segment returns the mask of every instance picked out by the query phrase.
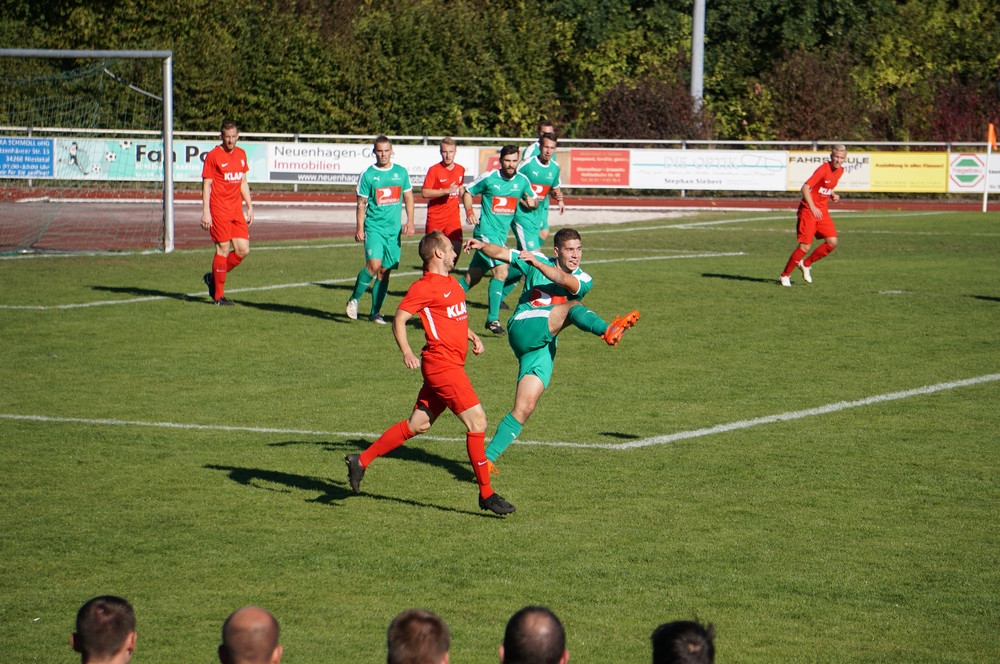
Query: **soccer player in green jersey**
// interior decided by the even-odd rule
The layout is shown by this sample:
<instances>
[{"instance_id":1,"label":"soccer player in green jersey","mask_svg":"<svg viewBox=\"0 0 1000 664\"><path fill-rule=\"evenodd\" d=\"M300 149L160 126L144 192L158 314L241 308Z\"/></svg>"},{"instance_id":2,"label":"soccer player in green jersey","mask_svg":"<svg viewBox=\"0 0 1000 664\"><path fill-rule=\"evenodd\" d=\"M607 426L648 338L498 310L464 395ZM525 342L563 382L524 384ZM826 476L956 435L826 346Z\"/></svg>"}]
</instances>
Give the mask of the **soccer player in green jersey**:
<instances>
[{"instance_id":1,"label":"soccer player in green jersey","mask_svg":"<svg viewBox=\"0 0 1000 664\"><path fill-rule=\"evenodd\" d=\"M398 267L401 250L401 232L408 236L414 235L414 200L409 175L404 167L391 163L392 147L389 138L381 134L374 142L375 164L369 167L361 176L357 189L356 232L355 241L365 243L366 264L358 274L352 294L346 305L346 313L350 319L356 320L358 316L358 301L372 283L376 281L372 294L372 305L369 320L381 324L386 323L380 312L387 293L391 271ZM401 230L401 216L405 205L407 221Z\"/></svg>"},{"instance_id":2,"label":"soccer player in green jersey","mask_svg":"<svg viewBox=\"0 0 1000 664\"><path fill-rule=\"evenodd\" d=\"M473 237L485 244L504 245L517 207L520 203L531 209L537 207L538 203L528 178L517 172L518 148L512 145L502 147L500 154L500 168L482 175L464 191L463 200L465 210L472 210L473 195L481 195L481 208L479 219L472 211L467 214L467 222L475 226ZM489 288L486 329L498 335L506 333L498 320L504 282L508 274L508 261L498 261L478 251L473 257L466 275L460 282L464 290L468 291L480 281L486 272L492 272Z\"/></svg>"},{"instance_id":3,"label":"soccer player in green jersey","mask_svg":"<svg viewBox=\"0 0 1000 664\"><path fill-rule=\"evenodd\" d=\"M593 284L592 278L580 268L583 250L580 235L575 229L562 228L554 236L554 257L550 258L539 253L514 250L474 239L467 241L465 251L477 250L494 260L506 262L524 272L526 282L517 306L508 323L508 340L518 360L519 372L513 409L500 423L486 451L487 458L492 463L516 439L550 381L559 333L571 325L600 337L609 345L616 346L625 331L638 321L639 311L617 317L609 324L581 303Z\"/></svg>"}]
</instances>

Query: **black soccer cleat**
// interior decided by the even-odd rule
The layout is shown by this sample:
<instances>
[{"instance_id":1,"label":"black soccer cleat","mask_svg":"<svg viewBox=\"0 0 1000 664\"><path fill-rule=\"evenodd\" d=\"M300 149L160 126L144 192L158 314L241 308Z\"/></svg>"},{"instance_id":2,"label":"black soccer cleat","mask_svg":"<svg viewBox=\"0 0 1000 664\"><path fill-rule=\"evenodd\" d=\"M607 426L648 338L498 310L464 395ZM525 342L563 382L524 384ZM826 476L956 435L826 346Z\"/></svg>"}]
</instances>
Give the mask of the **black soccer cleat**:
<instances>
[{"instance_id":1,"label":"black soccer cleat","mask_svg":"<svg viewBox=\"0 0 1000 664\"><path fill-rule=\"evenodd\" d=\"M494 493L487 498L479 498L479 505L481 509L491 511L499 515L503 515L513 513L516 508L497 493Z\"/></svg>"},{"instance_id":2,"label":"black soccer cleat","mask_svg":"<svg viewBox=\"0 0 1000 664\"><path fill-rule=\"evenodd\" d=\"M497 320L486 322L485 327L486 330L498 336L502 336L506 334L506 332L501 323Z\"/></svg>"},{"instance_id":3,"label":"black soccer cleat","mask_svg":"<svg viewBox=\"0 0 1000 664\"><path fill-rule=\"evenodd\" d=\"M348 477L349 483L354 494L360 494L360 484L365 474L365 470L360 463L360 454L349 454L345 456L345 463L347 467Z\"/></svg>"},{"instance_id":4,"label":"black soccer cleat","mask_svg":"<svg viewBox=\"0 0 1000 664\"><path fill-rule=\"evenodd\" d=\"M203 276L203 280L206 284L208 288L208 292L210 297L214 302L215 298L215 287L213 275L210 271Z\"/></svg>"},{"instance_id":5,"label":"black soccer cleat","mask_svg":"<svg viewBox=\"0 0 1000 664\"><path fill-rule=\"evenodd\" d=\"M233 302L224 297L214 300L214 304L218 306L236 306Z\"/></svg>"}]
</instances>

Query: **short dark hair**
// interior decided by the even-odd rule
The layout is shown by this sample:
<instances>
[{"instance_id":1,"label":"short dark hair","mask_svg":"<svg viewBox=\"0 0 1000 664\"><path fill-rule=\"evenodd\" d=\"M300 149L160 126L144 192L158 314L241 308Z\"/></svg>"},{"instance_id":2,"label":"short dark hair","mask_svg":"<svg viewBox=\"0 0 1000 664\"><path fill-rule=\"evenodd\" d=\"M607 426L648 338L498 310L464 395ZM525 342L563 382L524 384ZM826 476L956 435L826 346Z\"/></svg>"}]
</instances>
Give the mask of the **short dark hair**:
<instances>
[{"instance_id":1,"label":"short dark hair","mask_svg":"<svg viewBox=\"0 0 1000 664\"><path fill-rule=\"evenodd\" d=\"M582 239L578 231L572 228L563 228L557 231L553 239L553 243L555 247L562 247L566 242L574 240L580 240Z\"/></svg>"},{"instance_id":2,"label":"short dark hair","mask_svg":"<svg viewBox=\"0 0 1000 664\"><path fill-rule=\"evenodd\" d=\"M553 612L545 607L532 605L523 608L513 615L507 623L503 643L505 664L558 664L565 650L566 638L563 626Z\"/></svg>"},{"instance_id":3,"label":"short dark hair","mask_svg":"<svg viewBox=\"0 0 1000 664\"><path fill-rule=\"evenodd\" d=\"M543 127L552 127L554 131L555 127L551 120L543 119L538 123L538 132L542 132L541 131Z\"/></svg>"},{"instance_id":4,"label":"short dark hair","mask_svg":"<svg viewBox=\"0 0 1000 664\"><path fill-rule=\"evenodd\" d=\"M438 664L448 652L450 647L450 632L445 622L435 614L425 609L411 609L402 612L393 619L387 631L387 664Z\"/></svg>"},{"instance_id":5,"label":"short dark hair","mask_svg":"<svg viewBox=\"0 0 1000 664\"><path fill-rule=\"evenodd\" d=\"M445 250L451 244L450 239L439 230L434 230L425 235L420 241L418 247L418 252L425 266L429 263L433 257L435 249L440 249Z\"/></svg>"},{"instance_id":6,"label":"short dark hair","mask_svg":"<svg viewBox=\"0 0 1000 664\"><path fill-rule=\"evenodd\" d=\"M391 140L387 136L383 134L376 137L373 144L373 147L377 147L380 144L391 144Z\"/></svg>"},{"instance_id":7,"label":"short dark hair","mask_svg":"<svg viewBox=\"0 0 1000 664\"><path fill-rule=\"evenodd\" d=\"M88 659L108 659L120 651L129 635L135 631L135 616L132 606L123 598L108 595L95 597L84 604L79 610L76 617L76 648Z\"/></svg>"},{"instance_id":8,"label":"short dark hair","mask_svg":"<svg viewBox=\"0 0 1000 664\"><path fill-rule=\"evenodd\" d=\"M545 132L540 135L539 140L539 144L543 140L550 140L558 144L558 135L554 132Z\"/></svg>"},{"instance_id":9,"label":"short dark hair","mask_svg":"<svg viewBox=\"0 0 1000 664\"><path fill-rule=\"evenodd\" d=\"M694 621L676 621L663 624L656 628L651 635L653 664L712 664L714 660L714 626L710 624L706 626Z\"/></svg>"},{"instance_id":10,"label":"short dark hair","mask_svg":"<svg viewBox=\"0 0 1000 664\"><path fill-rule=\"evenodd\" d=\"M228 129L238 129L237 125L235 121L231 119L224 119L221 125L220 132L221 133L225 132Z\"/></svg>"},{"instance_id":11,"label":"short dark hair","mask_svg":"<svg viewBox=\"0 0 1000 664\"><path fill-rule=\"evenodd\" d=\"M516 145L506 145L502 147L500 153L500 157L501 161L505 156L512 154L519 154L520 150Z\"/></svg>"}]
</instances>

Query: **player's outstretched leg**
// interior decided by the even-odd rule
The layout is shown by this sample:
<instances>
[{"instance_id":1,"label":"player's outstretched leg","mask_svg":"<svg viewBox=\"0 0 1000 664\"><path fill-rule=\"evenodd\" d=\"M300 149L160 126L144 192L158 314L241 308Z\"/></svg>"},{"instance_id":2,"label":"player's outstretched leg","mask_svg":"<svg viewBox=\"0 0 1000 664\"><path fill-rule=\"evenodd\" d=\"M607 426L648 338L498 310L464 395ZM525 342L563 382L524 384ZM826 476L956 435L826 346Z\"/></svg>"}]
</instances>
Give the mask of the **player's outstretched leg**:
<instances>
[{"instance_id":1,"label":"player's outstretched leg","mask_svg":"<svg viewBox=\"0 0 1000 664\"><path fill-rule=\"evenodd\" d=\"M622 316L616 317L600 337L609 345L616 347L625 331L636 324L641 314L636 310Z\"/></svg>"},{"instance_id":2,"label":"player's outstretched leg","mask_svg":"<svg viewBox=\"0 0 1000 664\"><path fill-rule=\"evenodd\" d=\"M374 459L387 453L397 448L416 435L411 429L406 419L390 427L361 454L351 454L344 456L348 471L348 479L353 492L357 494L360 490L360 483L368 466Z\"/></svg>"},{"instance_id":3,"label":"player's outstretched leg","mask_svg":"<svg viewBox=\"0 0 1000 664\"><path fill-rule=\"evenodd\" d=\"M803 249L801 245L793 251L784 269L779 276L779 280L782 286L789 287L791 286L790 276L793 270L798 266L800 262L807 253L807 249Z\"/></svg>"},{"instance_id":4,"label":"player's outstretched leg","mask_svg":"<svg viewBox=\"0 0 1000 664\"><path fill-rule=\"evenodd\" d=\"M515 419L512 413L508 413L500 422L489 445L486 449L486 457L491 465L510 445L522 431L523 425Z\"/></svg>"}]
</instances>

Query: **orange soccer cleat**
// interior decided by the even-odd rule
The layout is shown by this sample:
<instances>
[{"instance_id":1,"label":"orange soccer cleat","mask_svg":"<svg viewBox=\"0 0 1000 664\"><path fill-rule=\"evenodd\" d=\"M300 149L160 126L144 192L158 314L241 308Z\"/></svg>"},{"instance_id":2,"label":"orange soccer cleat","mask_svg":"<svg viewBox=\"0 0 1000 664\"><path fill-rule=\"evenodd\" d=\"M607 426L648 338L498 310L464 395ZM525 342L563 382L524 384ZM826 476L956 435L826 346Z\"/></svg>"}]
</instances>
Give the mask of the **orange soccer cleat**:
<instances>
[{"instance_id":1,"label":"orange soccer cleat","mask_svg":"<svg viewBox=\"0 0 1000 664\"><path fill-rule=\"evenodd\" d=\"M636 324L640 315L638 311L633 311L623 316L615 317L605 332L601 337L609 346L616 346L619 342L623 335L624 331L630 328Z\"/></svg>"}]
</instances>

